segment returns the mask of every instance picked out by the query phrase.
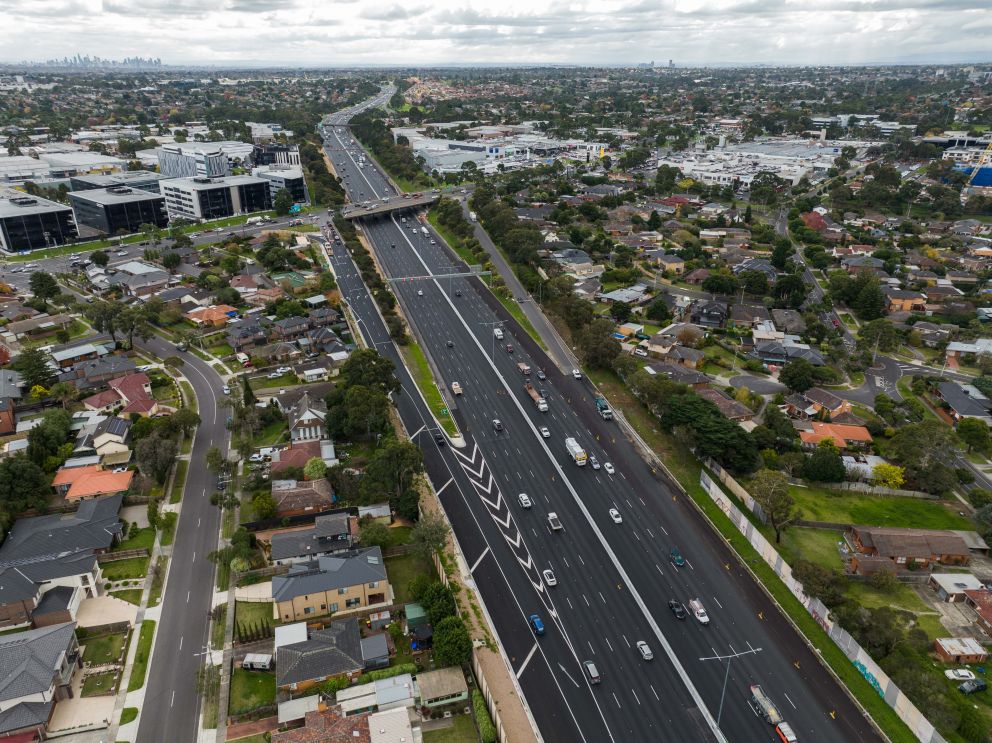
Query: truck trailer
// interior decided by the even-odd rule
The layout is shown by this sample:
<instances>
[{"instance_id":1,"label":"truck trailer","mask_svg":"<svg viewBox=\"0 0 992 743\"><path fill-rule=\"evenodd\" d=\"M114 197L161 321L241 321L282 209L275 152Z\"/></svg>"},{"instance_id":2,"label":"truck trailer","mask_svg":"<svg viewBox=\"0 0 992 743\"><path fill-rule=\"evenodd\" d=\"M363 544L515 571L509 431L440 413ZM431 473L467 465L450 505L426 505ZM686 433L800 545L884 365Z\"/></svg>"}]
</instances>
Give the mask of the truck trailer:
<instances>
[{"instance_id":1,"label":"truck trailer","mask_svg":"<svg viewBox=\"0 0 992 743\"><path fill-rule=\"evenodd\" d=\"M537 409L541 412L548 412L549 408L546 400L533 386L529 381L524 385L527 393L534 403Z\"/></svg>"},{"instance_id":2,"label":"truck trailer","mask_svg":"<svg viewBox=\"0 0 992 743\"><path fill-rule=\"evenodd\" d=\"M578 466L585 466L588 460L588 456L586 452L578 443L575 438L566 438L565 442L566 450Z\"/></svg>"},{"instance_id":3,"label":"truck trailer","mask_svg":"<svg viewBox=\"0 0 992 743\"><path fill-rule=\"evenodd\" d=\"M595 398L595 402L597 410L602 419L608 421L613 419L613 412L608 403L604 397L599 396Z\"/></svg>"}]
</instances>

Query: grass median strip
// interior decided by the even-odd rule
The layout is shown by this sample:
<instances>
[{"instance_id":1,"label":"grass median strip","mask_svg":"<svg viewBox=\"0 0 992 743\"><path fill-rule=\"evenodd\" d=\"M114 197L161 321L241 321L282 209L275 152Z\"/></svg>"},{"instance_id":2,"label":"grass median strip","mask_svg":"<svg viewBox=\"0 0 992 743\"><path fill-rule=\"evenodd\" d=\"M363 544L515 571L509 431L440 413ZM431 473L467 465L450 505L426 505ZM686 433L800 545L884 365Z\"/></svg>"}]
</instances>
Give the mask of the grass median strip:
<instances>
[{"instance_id":1,"label":"grass median strip","mask_svg":"<svg viewBox=\"0 0 992 743\"><path fill-rule=\"evenodd\" d=\"M172 488L170 493L169 504L178 504L181 500L185 484L189 463L187 460L179 460L176 464L176 468Z\"/></svg>"},{"instance_id":2,"label":"grass median strip","mask_svg":"<svg viewBox=\"0 0 992 743\"><path fill-rule=\"evenodd\" d=\"M142 622L133 665L128 684L128 691L134 691L143 687L149 661L155 629L155 620L146 620Z\"/></svg>"},{"instance_id":3,"label":"grass median strip","mask_svg":"<svg viewBox=\"0 0 992 743\"><path fill-rule=\"evenodd\" d=\"M457 428L451 418L450 413L431 372L427 359L419 345L415 342L411 341L408 345L399 347L416 382L428 405L444 429L449 435L453 436L458 434Z\"/></svg>"}]
</instances>

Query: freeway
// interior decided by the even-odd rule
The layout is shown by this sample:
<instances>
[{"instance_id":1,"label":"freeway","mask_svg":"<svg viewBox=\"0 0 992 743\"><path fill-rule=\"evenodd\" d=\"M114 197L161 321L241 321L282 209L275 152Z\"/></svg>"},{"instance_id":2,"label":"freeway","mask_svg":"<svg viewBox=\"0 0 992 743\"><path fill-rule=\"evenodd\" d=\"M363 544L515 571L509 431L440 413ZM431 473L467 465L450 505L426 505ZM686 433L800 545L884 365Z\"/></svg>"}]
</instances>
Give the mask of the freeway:
<instances>
[{"instance_id":1,"label":"freeway","mask_svg":"<svg viewBox=\"0 0 992 743\"><path fill-rule=\"evenodd\" d=\"M474 491L462 492L472 518L459 509L448 510L460 543L475 545L476 529L492 531L492 522L513 524L530 561L557 574L557 587L535 579L529 561L515 554L506 560L506 539L488 538L480 557L467 553L469 564L483 566L495 559L503 568L504 583L524 612L540 611L550 628L538 644L561 695L529 681L533 665L515 669L545 739L558 739L559 730L542 718L554 703L588 717L592 709L581 701L591 693L600 719L581 725L589 740L727 737L731 739L770 740L774 734L747 706L746 689L757 682L781 705L800 738L823 740L876 739L875 732L720 541L661 474L652 472L616 430L596 416L588 386L558 372L530 338L518 330L492 296L473 278L401 280L449 271L457 263L434 234L423 236L419 223L396 216L362 224L393 284L402 308L444 383L460 381L466 394L448 401L469 443L460 453L444 452L474 479ZM356 147L343 126L326 133L328 151L348 190L380 198L394 191L380 172L354 168ZM550 413L537 412L523 390L518 361L546 371ZM616 465L616 474L576 467L564 452L563 440L574 435L598 458ZM713 618L709 625L674 619L667 601L685 603L698 596ZM529 632L521 621L496 610L494 620L503 644ZM593 659L604 676L596 690L580 688L578 660ZM474 573L490 612L506 596L502 584L492 589ZM632 644L646 639L657 656L650 664L641 661ZM550 533L543 518L551 510L563 517L564 533ZM492 327L502 321L515 353L497 345ZM675 545L689 558L686 567L676 567L668 557ZM516 506L515 493L527 492L536 505L527 511ZM615 525L606 513L612 506L620 511L624 523ZM719 716L723 733L701 732ZM701 659L740 653L733 662ZM371 315L352 306L367 328ZM540 425L551 429L547 440L538 431ZM494 430L492 419L500 419L502 431ZM448 509L448 491L442 490L442 501ZM440 482L427 462L435 486Z\"/></svg>"},{"instance_id":2,"label":"freeway","mask_svg":"<svg viewBox=\"0 0 992 743\"><path fill-rule=\"evenodd\" d=\"M213 445L227 451L227 434L224 414L219 409L222 381L210 365L191 354L182 354L185 362L182 370L195 392L202 421L193 438L192 456L184 492L152 658L142 703L137 739L142 743L172 743L198 740L200 696L197 690L196 675L208 646L209 612L212 603L214 564L207 559L208 554L217 548L220 519L219 509L211 504L209 498L216 488L214 477L203 464L204 453ZM139 344L161 358L177 354L170 343L157 338Z\"/></svg>"}]
</instances>

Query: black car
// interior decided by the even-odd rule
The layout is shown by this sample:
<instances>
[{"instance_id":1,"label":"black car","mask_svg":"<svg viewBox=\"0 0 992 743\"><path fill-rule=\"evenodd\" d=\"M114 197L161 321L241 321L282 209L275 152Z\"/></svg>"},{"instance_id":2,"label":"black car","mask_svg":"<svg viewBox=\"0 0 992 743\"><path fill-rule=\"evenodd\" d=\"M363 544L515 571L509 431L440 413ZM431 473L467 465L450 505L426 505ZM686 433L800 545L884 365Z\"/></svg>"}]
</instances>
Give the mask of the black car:
<instances>
[{"instance_id":1,"label":"black car","mask_svg":"<svg viewBox=\"0 0 992 743\"><path fill-rule=\"evenodd\" d=\"M436 432L433 434L433 438L436 444L440 447L445 445L445 438L441 432Z\"/></svg>"},{"instance_id":2,"label":"black car","mask_svg":"<svg viewBox=\"0 0 992 743\"><path fill-rule=\"evenodd\" d=\"M453 341L449 340L447 340L446 343L446 347L448 348L452 348L455 346L454 345Z\"/></svg>"},{"instance_id":3,"label":"black car","mask_svg":"<svg viewBox=\"0 0 992 743\"><path fill-rule=\"evenodd\" d=\"M673 599L668 602L668 606L676 618L680 620L686 619L687 615L686 609L682 603Z\"/></svg>"},{"instance_id":4,"label":"black car","mask_svg":"<svg viewBox=\"0 0 992 743\"><path fill-rule=\"evenodd\" d=\"M455 291L455 296L457 297L461 297L462 295L462 293L460 289L456 290Z\"/></svg>"}]
</instances>

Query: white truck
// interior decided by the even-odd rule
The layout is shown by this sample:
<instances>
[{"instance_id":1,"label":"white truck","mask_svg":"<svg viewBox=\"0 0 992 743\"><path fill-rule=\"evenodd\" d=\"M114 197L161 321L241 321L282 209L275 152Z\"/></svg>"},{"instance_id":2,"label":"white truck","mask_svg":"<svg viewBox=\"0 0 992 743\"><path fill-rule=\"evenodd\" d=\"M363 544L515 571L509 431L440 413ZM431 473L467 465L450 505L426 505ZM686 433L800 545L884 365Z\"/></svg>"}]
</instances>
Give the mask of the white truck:
<instances>
[{"instance_id":1,"label":"white truck","mask_svg":"<svg viewBox=\"0 0 992 743\"><path fill-rule=\"evenodd\" d=\"M451 383L451 388L452 394L458 396L463 394L462 386L456 381Z\"/></svg>"},{"instance_id":2,"label":"white truck","mask_svg":"<svg viewBox=\"0 0 992 743\"><path fill-rule=\"evenodd\" d=\"M575 438L566 438L565 443L566 450L578 466L585 466L588 460L588 456L586 452L578 443Z\"/></svg>"},{"instance_id":3,"label":"white truck","mask_svg":"<svg viewBox=\"0 0 992 743\"><path fill-rule=\"evenodd\" d=\"M537 409L541 412L548 412L549 407L545 399L540 394L537 389L534 388L528 381L525 385L525 390L534 403Z\"/></svg>"},{"instance_id":4,"label":"white truck","mask_svg":"<svg viewBox=\"0 0 992 743\"><path fill-rule=\"evenodd\" d=\"M562 525L556 513L554 512L549 512L547 517L550 530L553 531L558 531L562 530Z\"/></svg>"},{"instance_id":5,"label":"white truck","mask_svg":"<svg viewBox=\"0 0 992 743\"><path fill-rule=\"evenodd\" d=\"M430 233L429 232L428 229L424 226L422 226L421 229L422 234L426 236Z\"/></svg>"},{"instance_id":6,"label":"white truck","mask_svg":"<svg viewBox=\"0 0 992 743\"><path fill-rule=\"evenodd\" d=\"M494 337L498 340L503 340L504 336L502 329L497 327L498 328L494 328Z\"/></svg>"},{"instance_id":7,"label":"white truck","mask_svg":"<svg viewBox=\"0 0 992 743\"><path fill-rule=\"evenodd\" d=\"M470 210L469 214L470 220L473 222L477 222L477 216L475 212Z\"/></svg>"}]
</instances>

